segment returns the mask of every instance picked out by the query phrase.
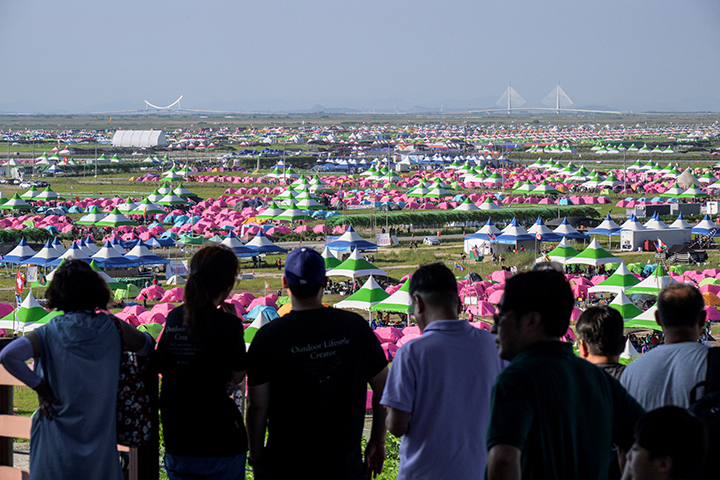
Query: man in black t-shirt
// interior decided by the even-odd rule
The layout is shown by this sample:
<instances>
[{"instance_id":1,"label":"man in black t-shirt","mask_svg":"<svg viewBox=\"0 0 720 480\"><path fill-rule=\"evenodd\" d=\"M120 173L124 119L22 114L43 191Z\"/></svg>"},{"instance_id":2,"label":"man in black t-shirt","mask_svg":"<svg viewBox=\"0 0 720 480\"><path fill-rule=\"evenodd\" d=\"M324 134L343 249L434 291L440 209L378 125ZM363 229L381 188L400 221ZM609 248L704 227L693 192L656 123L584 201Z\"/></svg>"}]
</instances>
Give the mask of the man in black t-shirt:
<instances>
[{"instance_id":1,"label":"man in black t-shirt","mask_svg":"<svg viewBox=\"0 0 720 480\"><path fill-rule=\"evenodd\" d=\"M379 404L387 374L387 362L380 344L366 321L356 314L323 306L321 301L326 282L324 258L312 248L303 247L292 251L287 258L282 281L291 298L292 312L261 327L254 338L248 353L248 401L247 424L250 447L250 461L257 479L297 478L306 474L316 479L363 479L381 472L385 454L385 411ZM368 384L372 387L373 419L371 433L363 461L361 448ZM267 445L265 441L266 427L268 431Z\"/></svg>"}]
</instances>

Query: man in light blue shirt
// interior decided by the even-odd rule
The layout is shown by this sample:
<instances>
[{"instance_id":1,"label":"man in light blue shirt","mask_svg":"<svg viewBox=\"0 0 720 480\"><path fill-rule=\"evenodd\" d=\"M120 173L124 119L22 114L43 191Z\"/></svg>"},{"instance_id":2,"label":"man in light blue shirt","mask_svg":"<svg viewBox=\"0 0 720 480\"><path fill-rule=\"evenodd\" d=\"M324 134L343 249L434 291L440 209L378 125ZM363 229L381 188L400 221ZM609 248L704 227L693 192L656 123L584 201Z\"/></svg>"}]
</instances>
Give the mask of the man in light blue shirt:
<instances>
[{"instance_id":1,"label":"man in light blue shirt","mask_svg":"<svg viewBox=\"0 0 720 480\"><path fill-rule=\"evenodd\" d=\"M399 349L392 364L381 402L388 409L387 426L391 433L398 437L402 436L398 480L451 478L457 480L482 478L486 467L487 455L485 438L490 416L490 395L495 378L503 366L492 333L472 327L467 320L457 319L463 305L458 296L455 278L451 271L440 262L422 267L412 276L409 291L413 299L415 318L422 332L422 336L407 343Z\"/></svg>"}]
</instances>

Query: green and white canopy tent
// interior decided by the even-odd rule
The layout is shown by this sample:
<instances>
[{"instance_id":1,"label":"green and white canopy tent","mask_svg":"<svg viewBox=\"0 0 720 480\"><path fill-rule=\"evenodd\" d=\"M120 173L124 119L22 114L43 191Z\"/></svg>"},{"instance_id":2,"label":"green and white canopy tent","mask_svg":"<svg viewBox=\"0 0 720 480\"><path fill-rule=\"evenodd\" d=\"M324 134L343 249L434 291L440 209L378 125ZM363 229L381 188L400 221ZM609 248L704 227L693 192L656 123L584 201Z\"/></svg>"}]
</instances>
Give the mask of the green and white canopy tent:
<instances>
[{"instance_id":1,"label":"green and white canopy tent","mask_svg":"<svg viewBox=\"0 0 720 480\"><path fill-rule=\"evenodd\" d=\"M388 276L388 273L376 267L362 257L362 256L356 248L346 260L336 267L326 272L326 276L340 276L349 277L354 279L360 277L372 275L379 276Z\"/></svg>"},{"instance_id":2,"label":"green and white canopy tent","mask_svg":"<svg viewBox=\"0 0 720 480\"><path fill-rule=\"evenodd\" d=\"M578 255L580 253L573 247L572 247L566 238L563 238L557 246L547 254L551 261L557 262L562 264L566 264L571 259Z\"/></svg>"},{"instance_id":3,"label":"green and white canopy tent","mask_svg":"<svg viewBox=\"0 0 720 480\"><path fill-rule=\"evenodd\" d=\"M181 205L185 205L189 203L187 200L174 194L170 193L165 195L159 200L154 203L161 205L168 206Z\"/></svg>"},{"instance_id":4,"label":"green and white canopy tent","mask_svg":"<svg viewBox=\"0 0 720 480\"><path fill-rule=\"evenodd\" d=\"M370 307L370 311L385 311L400 312L409 315L413 310L413 305L412 298L409 293L410 280L407 280L398 291L397 291L384 300Z\"/></svg>"},{"instance_id":5,"label":"green and white canopy tent","mask_svg":"<svg viewBox=\"0 0 720 480\"><path fill-rule=\"evenodd\" d=\"M121 203L117 206L118 211L124 214L128 214L137 207L137 203L128 198L125 202Z\"/></svg>"},{"instance_id":6,"label":"green and white canopy tent","mask_svg":"<svg viewBox=\"0 0 720 480\"><path fill-rule=\"evenodd\" d=\"M661 290L668 284L677 282L667 273L665 268L661 265L658 265L654 272L640 283L626 290L626 294L643 294L658 295Z\"/></svg>"},{"instance_id":7,"label":"green and white canopy tent","mask_svg":"<svg viewBox=\"0 0 720 480\"><path fill-rule=\"evenodd\" d=\"M642 310L633 304L631 300L621 291L615 298L608 306L618 311L622 316L624 321L635 318L642 313Z\"/></svg>"},{"instance_id":8,"label":"green and white canopy tent","mask_svg":"<svg viewBox=\"0 0 720 480\"><path fill-rule=\"evenodd\" d=\"M640 283L640 280L628 270L624 263L621 263L620 265L614 273L604 281L597 285L589 288L588 291L590 293L607 292L619 294L623 292L628 288L632 287Z\"/></svg>"},{"instance_id":9,"label":"green and white canopy tent","mask_svg":"<svg viewBox=\"0 0 720 480\"><path fill-rule=\"evenodd\" d=\"M18 308L1 319L0 320L0 328L15 331L24 331L26 327L40 320L49 313L42 307L41 307L30 291L26 297Z\"/></svg>"},{"instance_id":10,"label":"green and white canopy tent","mask_svg":"<svg viewBox=\"0 0 720 480\"><path fill-rule=\"evenodd\" d=\"M656 304L650 308L633 319L629 320L624 323L624 328L638 328L651 329L655 330L660 331L661 329L655 318L655 313L657 310L657 304Z\"/></svg>"},{"instance_id":11,"label":"green and white canopy tent","mask_svg":"<svg viewBox=\"0 0 720 480\"><path fill-rule=\"evenodd\" d=\"M34 198L34 200L55 201L62 200L61 196L55 192L48 186Z\"/></svg>"},{"instance_id":12,"label":"green and white canopy tent","mask_svg":"<svg viewBox=\"0 0 720 480\"><path fill-rule=\"evenodd\" d=\"M554 187L547 183L544 179L540 184L533 188L529 193L532 195L544 195L557 194L558 192Z\"/></svg>"},{"instance_id":13,"label":"green and white canopy tent","mask_svg":"<svg viewBox=\"0 0 720 480\"><path fill-rule=\"evenodd\" d=\"M64 314L64 312L57 310L53 310L48 313L42 318L34 322L24 325L23 332L26 333L33 330L46 324L55 317L59 316Z\"/></svg>"},{"instance_id":14,"label":"green and white canopy tent","mask_svg":"<svg viewBox=\"0 0 720 480\"><path fill-rule=\"evenodd\" d=\"M470 201L468 197L465 200L456 207L455 207L454 211L471 211L480 210L480 208Z\"/></svg>"},{"instance_id":15,"label":"green and white canopy tent","mask_svg":"<svg viewBox=\"0 0 720 480\"><path fill-rule=\"evenodd\" d=\"M278 317L277 313L273 307L261 308L252 323L244 330L244 339L247 350L252 342L258 330Z\"/></svg>"},{"instance_id":16,"label":"green and white canopy tent","mask_svg":"<svg viewBox=\"0 0 720 480\"><path fill-rule=\"evenodd\" d=\"M152 202L147 198L136 204L135 210L133 210L128 212L128 214L137 215L154 215L166 213L163 207Z\"/></svg>"},{"instance_id":17,"label":"green and white canopy tent","mask_svg":"<svg viewBox=\"0 0 720 480\"><path fill-rule=\"evenodd\" d=\"M173 190L173 194L178 196L182 198L186 198L190 196L196 196L195 193L194 193L185 187L184 187L182 183L181 183Z\"/></svg>"},{"instance_id":18,"label":"green and white canopy tent","mask_svg":"<svg viewBox=\"0 0 720 480\"><path fill-rule=\"evenodd\" d=\"M93 225L99 221L101 221L105 216L100 209L96 206L92 206L89 211L89 213L80 218L76 223L82 225Z\"/></svg>"},{"instance_id":19,"label":"green and white canopy tent","mask_svg":"<svg viewBox=\"0 0 720 480\"><path fill-rule=\"evenodd\" d=\"M325 247L321 255L324 259L326 270L329 270L336 267L342 263L332 252L329 248Z\"/></svg>"},{"instance_id":20,"label":"green and white canopy tent","mask_svg":"<svg viewBox=\"0 0 720 480\"><path fill-rule=\"evenodd\" d=\"M271 219L283 213L285 211L281 208L279 208L275 202L272 202L269 207L265 209L262 213L256 215L256 218L261 219Z\"/></svg>"},{"instance_id":21,"label":"green and white canopy tent","mask_svg":"<svg viewBox=\"0 0 720 480\"><path fill-rule=\"evenodd\" d=\"M16 192L8 201L1 205L0 204L0 209L7 210L27 210L32 209L32 206L27 203L22 199L21 199Z\"/></svg>"},{"instance_id":22,"label":"green and white canopy tent","mask_svg":"<svg viewBox=\"0 0 720 480\"><path fill-rule=\"evenodd\" d=\"M335 305L335 308L350 308L364 310L368 310L374 305L390 297L375 280L373 276L370 276L363 286L356 292Z\"/></svg>"},{"instance_id":23,"label":"green and white canopy tent","mask_svg":"<svg viewBox=\"0 0 720 480\"><path fill-rule=\"evenodd\" d=\"M155 202L163 198L164 194L159 193L158 189L157 189L151 193L147 198L150 202Z\"/></svg>"},{"instance_id":24,"label":"green and white canopy tent","mask_svg":"<svg viewBox=\"0 0 720 480\"><path fill-rule=\"evenodd\" d=\"M312 216L302 210L298 209L294 202L290 207L282 212L281 214L274 217L272 220L289 222L312 219Z\"/></svg>"},{"instance_id":25,"label":"green and white canopy tent","mask_svg":"<svg viewBox=\"0 0 720 480\"><path fill-rule=\"evenodd\" d=\"M110 289L123 289L124 285L108 275L102 269L93 258L90 263L90 267L97 272L100 277L107 283ZM54 270L48 277L56 271ZM51 281L51 278L48 278L48 281Z\"/></svg>"},{"instance_id":26,"label":"green and white canopy tent","mask_svg":"<svg viewBox=\"0 0 720 480\"><path fill-rule=\"evenodd\" d=\"M130 219L121 213L116 206L109 214L102 219L95 223L95 226L100 227L111 227L116 228L123 225L136 226L138 225L138 223Z\"/></svg>"},{"instance_id":27,"label":"green and white canopy tent","mask_svg":"<svg viewBox=\"0 0 720 480\"><path fill-rule=\"evenodd\" d=\"M622 260L614 256L605 250L599 243L597 239L593 239L586 249L567 261L566 264L582 264L594 266L597 266L608 263L620 263Z\"/></svg>"},{"instance_id":28,"label":"green and white canopy tent","mask_svg":"<svg viewBox=\"0 0 720 480\"><path fill-rule=\"evenodd\" d=\"M24 200L34 200L40 193L40 191L33 185L25 192L19 197L23 199Z\"/></svg>"}]
</instances>

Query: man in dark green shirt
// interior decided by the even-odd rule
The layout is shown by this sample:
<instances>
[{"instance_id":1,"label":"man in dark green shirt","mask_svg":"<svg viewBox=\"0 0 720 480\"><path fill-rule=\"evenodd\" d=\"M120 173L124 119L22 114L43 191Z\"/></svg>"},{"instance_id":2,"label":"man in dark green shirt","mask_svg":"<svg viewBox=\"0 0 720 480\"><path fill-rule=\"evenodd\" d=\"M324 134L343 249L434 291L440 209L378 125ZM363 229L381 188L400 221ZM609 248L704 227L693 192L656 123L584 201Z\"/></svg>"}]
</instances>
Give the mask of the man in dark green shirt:
<instances>
[{"instance_id":1,"label":"man in dark green shirt","mask_svg":"<svg viewBox=\"0 0 720 480\"><path fill-rule=\"evenodd\" d=\"M492 393L490 422L487 439L489 453L487 475L490 480L507 479L606 479L613 442L625 451L633 443L633 426L645 412L617 381L600 369L575 355L571 345L559 339L566 334L574 301L570 287L562 274L553 270L526 272L508 279L494 324L501 358L512 361L498 376Z\"/></svg>"}]
</instances>

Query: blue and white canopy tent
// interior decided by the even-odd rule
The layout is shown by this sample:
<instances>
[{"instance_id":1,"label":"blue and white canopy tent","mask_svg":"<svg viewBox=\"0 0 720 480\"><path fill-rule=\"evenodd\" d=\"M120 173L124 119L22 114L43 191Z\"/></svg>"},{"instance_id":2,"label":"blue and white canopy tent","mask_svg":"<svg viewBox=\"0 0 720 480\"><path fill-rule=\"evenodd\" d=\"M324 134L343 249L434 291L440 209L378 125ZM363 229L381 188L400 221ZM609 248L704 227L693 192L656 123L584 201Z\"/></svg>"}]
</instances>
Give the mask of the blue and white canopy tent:
<instances>
[{"instance_id":1,"label":"blue and white canopy tent","mask_svg":"<svg viewBox=\"0 0 720 480\"><path fill-rule=\"evenodd\" d=\"M256 251L257 254L287 253L287 250L277 245L276 245L267 238L262 229L260 229L254 238L247 243L246 246Z\"/></svg>"},{"instance_id":2,"label":"blue and white canopy tent","mask_svg":"<svg viewBox=\"0 0 720 480\"><path fill-rule=\"evenodd\" d=\"M351 251L356 250L360 251L377 249L377 245L365 240L356 233L352 226L349 226L346 232L336 240L326 244L326 247L331 250L342 251Z\"/></svg>"}]
</instances>

